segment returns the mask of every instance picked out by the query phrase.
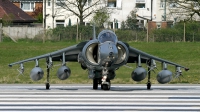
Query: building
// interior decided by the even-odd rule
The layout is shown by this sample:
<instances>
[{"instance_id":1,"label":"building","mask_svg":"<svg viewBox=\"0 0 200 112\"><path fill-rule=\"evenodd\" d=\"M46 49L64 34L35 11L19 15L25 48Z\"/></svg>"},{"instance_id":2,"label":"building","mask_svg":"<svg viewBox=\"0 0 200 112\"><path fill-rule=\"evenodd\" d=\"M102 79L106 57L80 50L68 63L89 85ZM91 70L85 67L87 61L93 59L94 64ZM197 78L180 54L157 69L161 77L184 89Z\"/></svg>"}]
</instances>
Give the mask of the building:
<instances>
[{"instance_id":1,"label":"building","mask_svg":"<svg viewBox=\"0 0 200 112\"><path fill-rule=\"evenodd\" d=\"M0 0L0 19L3 21L11 22L13 26L14 25L29 25L29 24L34 22L36 20L27 14L22 10L8 0Z\"/></svg>"},{"instance_id":2,"label":"building","mask_svg":"<svg viewBox=\"0 0 200 112\"><path fill-rule=\"evenodd\" d=\"M37 8L42 8L43 6L43 0L9 0L18 7L20 8L29 15L33 17L33 14L34 10L39 9Z\"/></svg>"},{"instance_id":3,"label":"building","mask_svg":"<svg viewBox=\"0 0 200 112\"><path fill-rule=\"evenodd\" d=\"M182 15L175 14L175 15L170 13L171 10L176 10L176 6L173 2L169 3L164 2L167 0L106 0L98 7L105 7L112 12L110 15L110 23L106 26L110 28L115 28L114 25L116 22L119 29L121 26L121 22L126 20L129 13L133 10L137 10L136 14L138 15L137 20L138 18L138 23L139 27L145 27L147 22L147 21L151 21L151 24L150 24L152 28L160 28L169 26L175 24L173 23L177 21L177 18L179 18L179 21L183 19ZM68 22L71 21L72 25L77 24L77 17L62 7L57 4L63 4L61 3L65 1L63 0L46 0L46 7L45 14L47 14L43 17L46 17L46 28L53 28L57 26L67 26ZM85 24L90 23L91 19L92 19L92 15L90 15L90 16L84 19ZM87 5L86 3L85 8L86 8L93 3L91 2L97 1L95 0L87 0Z\"/></svg>"}]
</instances>

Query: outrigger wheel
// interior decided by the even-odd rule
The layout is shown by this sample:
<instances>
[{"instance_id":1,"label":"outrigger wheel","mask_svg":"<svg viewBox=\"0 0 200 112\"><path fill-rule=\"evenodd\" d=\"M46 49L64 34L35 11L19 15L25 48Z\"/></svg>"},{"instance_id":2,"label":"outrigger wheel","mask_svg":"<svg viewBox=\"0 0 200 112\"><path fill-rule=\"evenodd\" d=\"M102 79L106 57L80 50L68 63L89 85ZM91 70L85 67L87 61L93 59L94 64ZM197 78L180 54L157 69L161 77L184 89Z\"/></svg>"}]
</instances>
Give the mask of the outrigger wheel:
<instances>
[{"instance_id":1,"label":"outrigger wheel","mask_svg":"<svg viewBox=\"0 0 200 112\"><path fill-rule=\"evenodd\" d=\"M50 86L50 84L48 83L46 83L46 89L49 90Z\"/></svg>"},{"instance_id":2,"label":"outrigger wheel","mask_svg":"<svg viewBox=\"0 0 200 112\"><path fill-rule=\"evenodd\" d=\"M151 88L151 82L147 82L147 89L150 90Z\"/></svg>"}]
</instances>

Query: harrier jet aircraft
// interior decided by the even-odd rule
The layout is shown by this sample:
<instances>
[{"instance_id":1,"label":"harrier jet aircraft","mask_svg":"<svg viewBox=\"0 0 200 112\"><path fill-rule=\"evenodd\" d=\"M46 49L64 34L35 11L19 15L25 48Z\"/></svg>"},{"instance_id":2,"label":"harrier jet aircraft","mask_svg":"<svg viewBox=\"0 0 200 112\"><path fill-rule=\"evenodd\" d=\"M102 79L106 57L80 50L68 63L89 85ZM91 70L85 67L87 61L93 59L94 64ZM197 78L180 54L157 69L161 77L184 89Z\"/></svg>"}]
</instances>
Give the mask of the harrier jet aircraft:
<instances>
[{"instance_id":1,"label":"harrier jet aircraft","mask_svg":"<svg viewBox=\"0 0 200 112\"><path fill-rule=\"evenodd\" d=\"M20 72L23 73L24 69L23 63L31 61L35 61L36 65L30 72L30 78L35 81L39 80L44 76L44 72L39 66L39 59L46 59L47 67L47 78L46 89L50 89L49 78L50 70L53 65L53 61L62 61L62 66L57 70L57 75L60 80L64 80L69 78L71 72L70 68L66 66L66 61L75 62L79 62L83 70L87 69L88 71L89 78L93 80L93 89L98 89L98 85L101 84L101 89L106 90L110 90L111 82L109 81L115 78L115 71L120 67L129 63L137 63L137 67L133 71L131 74L132 79L135 81L140 81L144 79L148 76L147 89L151 88L150 76L150 72L156 68L156 61L161 62L163 66L162 70L158 73L157 77L157 81L162 84L170 82L172 78L172 72L167 69L167 64L175 66L176 70L176 75L179 76L182 74L181 67L187 71L189 69L181 65L159 58L146 53L130 46L126 42L119 41L115 33L109 30L104 30L100 32L96 39L95 28L93 34L93 39L59 50L42 55L27 59L16 62L9 64L10 68L11 67L16 64L20 64ZM148 66L148 70L144 69L141 65L141 63L146 63Z\"/></svg>"}]
</instances>

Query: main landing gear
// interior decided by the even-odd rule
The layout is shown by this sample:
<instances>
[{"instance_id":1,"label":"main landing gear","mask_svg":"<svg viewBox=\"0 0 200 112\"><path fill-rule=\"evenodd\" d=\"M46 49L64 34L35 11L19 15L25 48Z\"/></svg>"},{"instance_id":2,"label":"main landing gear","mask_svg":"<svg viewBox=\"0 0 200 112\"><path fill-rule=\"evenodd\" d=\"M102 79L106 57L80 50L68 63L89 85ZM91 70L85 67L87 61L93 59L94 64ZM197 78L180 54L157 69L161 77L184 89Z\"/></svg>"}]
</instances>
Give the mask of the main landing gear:
<instances>
[{"instance_id":1,"label":"main landing gear","mask_svg":"<svg viewBox=\"0 0 200 112\"><path fill-rule=\"evenodd\" d=\"M93 89L96 89L94 90L98 89L98 85L101 84L101 89L104 90L110 90L111 84L109 79L105 79L107 80L104 82L101 81L103 80L99 78L95 78L94 80L93 78Z\"/></svg>"}]
</instances>

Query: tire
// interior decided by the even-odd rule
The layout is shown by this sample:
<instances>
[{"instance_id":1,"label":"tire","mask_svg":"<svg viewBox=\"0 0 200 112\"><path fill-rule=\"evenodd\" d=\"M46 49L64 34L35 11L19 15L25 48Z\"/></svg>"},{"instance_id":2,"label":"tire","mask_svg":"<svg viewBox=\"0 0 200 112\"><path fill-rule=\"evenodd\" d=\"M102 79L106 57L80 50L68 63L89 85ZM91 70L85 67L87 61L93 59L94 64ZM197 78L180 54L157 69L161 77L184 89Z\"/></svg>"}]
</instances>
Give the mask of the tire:
<instances>
[{"instance_id":1,"label":"tire","mask_svg":"<svg viewBox=\"0 0 200 112\"><path fill-rule=\"evenodd\" d=\"M46 83L46 90L49 90L50 86L50 84L48 83Z\"/></svg>"},{"instance_id":2,"label":"tire","mask_svg":"<svg viewBox=\"0 0 200 112\"><path fill-rule=\"evenodd\" d=\"M149 81L147 84L147 89L150 90L151 88L151 83Z\"/></svg>"},{"instance_id":3,"label":"tire","mask_svg":"<svg viewBox=\"0 0 200 112\"><path fill-rule=\"evenodd\" d=\"M93 79L93 89L96 89L94 90L98 89L98 79Z\"/></svg>"}]
</instances>

